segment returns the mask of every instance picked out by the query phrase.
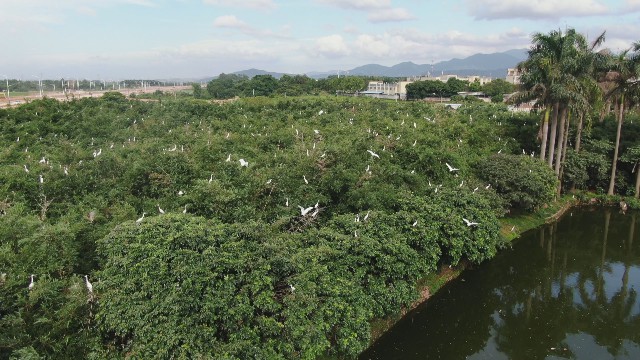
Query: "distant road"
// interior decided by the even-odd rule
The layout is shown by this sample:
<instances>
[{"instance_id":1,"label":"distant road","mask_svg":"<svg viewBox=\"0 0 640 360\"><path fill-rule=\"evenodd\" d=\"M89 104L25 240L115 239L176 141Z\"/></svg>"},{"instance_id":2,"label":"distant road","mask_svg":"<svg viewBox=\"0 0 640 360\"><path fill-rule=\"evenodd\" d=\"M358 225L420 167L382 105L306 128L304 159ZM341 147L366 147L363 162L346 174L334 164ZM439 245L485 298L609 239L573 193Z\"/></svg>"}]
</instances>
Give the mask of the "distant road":
<instances>
[{"instance_id":1,"label":"distant road","mask_svg":"<svg viewBox=\"0 0 640 360\"><path fill-rule=\"evenodd\" d=\"M176 91L188 90L192 88L189 84L188 86L158 86L142 88L138 88L114 90L100 90L84 91L86 90L68 91L67 93L50 91L44 92L43 96L56 99L62 101L90 97L101 97L105 92L112 91L118 91L128 97L131 94L135 94L152 93L158 90L168 93ZM24 96L17 97L11 96L10 100L12 106L22 104L29 101L41 98L38 92L34 92L34 93ZM9 101L5 98L0 98L0 109L9 106Z\"/></svg>"}]
</instances>

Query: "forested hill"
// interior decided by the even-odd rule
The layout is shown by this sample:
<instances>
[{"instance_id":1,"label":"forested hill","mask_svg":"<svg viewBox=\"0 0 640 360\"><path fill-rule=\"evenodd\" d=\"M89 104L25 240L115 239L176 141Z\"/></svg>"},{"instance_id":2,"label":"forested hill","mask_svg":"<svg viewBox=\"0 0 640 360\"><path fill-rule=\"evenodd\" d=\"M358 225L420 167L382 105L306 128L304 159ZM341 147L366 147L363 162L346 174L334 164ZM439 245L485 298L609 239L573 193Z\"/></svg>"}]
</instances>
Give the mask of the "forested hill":
<instances>
[{"instance_id":1,"label":"forested hill","mask_svg":"<svg viewBox=\"0 0 640 360\"><path fill-rule=\"evenodd\" d=\"M354 357L370 344L370 320L399 312L418 298L416 282L441 266L463 261L478 263L492 257L502 243L498 219L509 209L532 210L554 197L556 184L554 173L534 157L538 116L509 114L504 105L467 104L456 111L421 102L389 102L371 99L325 97L249 98L222 105L196 100L134 101L114 92L101 97L63 102L47 99L0 111L0 273L0 358L37 356L55 358L200 358L234 359L312 358L327 354Z\"/></svg>"}]
</instances>

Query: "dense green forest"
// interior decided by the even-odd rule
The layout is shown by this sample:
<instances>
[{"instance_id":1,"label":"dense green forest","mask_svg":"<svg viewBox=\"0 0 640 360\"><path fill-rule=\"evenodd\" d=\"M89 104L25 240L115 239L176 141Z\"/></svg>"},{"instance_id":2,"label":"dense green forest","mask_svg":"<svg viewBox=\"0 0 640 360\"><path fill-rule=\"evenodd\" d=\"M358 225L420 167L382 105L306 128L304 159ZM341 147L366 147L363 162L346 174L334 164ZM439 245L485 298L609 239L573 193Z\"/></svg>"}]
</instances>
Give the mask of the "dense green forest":
<instances>
[{"instance_id":1,"label":"dense green forest","mask_svg":"<svg viewBox=\"0 0 640 360\"><path fill-rule=\"evenodd\" d=\"M355 97L303 96L247 97L220 105L199 99L161 97L155 101L129 99L115 91L96 98L60 102L47 98L0 111L0 358L212 358L216 359L354 357L371 343L371 320L398 313L419 299L418 281L443 266L481 262L491 258L505 243L501 218L541 208L561 192L576 190L607 192L609 184L635 208L636 165L640 157L639 120L631 87L619 103L619 92L610 92L618 107L587 108L580 116L567 115L555 135L562 144L559 173L542 153L548 144L537 139L558 102L558 124L569 100L532 84L519 99L548 94L537 113L512 113L505 104L466 103L456 111L421 101L399 102ZM528 67L533 70L539 55L533 49ZM525 87L544 77L525 77ZM609 71L610 82L618 79Z\"/></svg>"}]
</instances>

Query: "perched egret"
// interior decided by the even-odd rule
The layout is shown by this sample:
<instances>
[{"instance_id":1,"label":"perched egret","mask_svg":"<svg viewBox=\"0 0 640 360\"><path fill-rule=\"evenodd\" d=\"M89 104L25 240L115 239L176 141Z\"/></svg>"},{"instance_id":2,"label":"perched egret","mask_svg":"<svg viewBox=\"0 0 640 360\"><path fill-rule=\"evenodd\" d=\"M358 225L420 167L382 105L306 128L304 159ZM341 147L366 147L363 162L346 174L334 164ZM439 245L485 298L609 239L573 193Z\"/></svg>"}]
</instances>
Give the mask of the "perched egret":
<instances>
[{"instance_id":1,"label":"perched egret","mask_svg":"<svg viewBox=\"0 0 640 360\"><path fill-rule=\"evenodd\" d=\"M243 159L239 159L239 161L241 165L241 167L248 167L249 163Z\"/></svg>"},{"instance_id":2,"label":"perched egret","mask_svg":"<svg viewBox=\"0 0 640 360\"><path fill-rule=\"evenodd\" d=\"M306 185L307 184L309 183L305 175L303 175L303 179Z\"/></svg>"},{"instance_id":3,"label":"perched egret","mask_svg":"<svg viewBox=\"0 0 640 360\"><path fill-rule=\"evenodd\" d=\"M464 218L463 219L463 220L466 224L468 226L476 226L480 223L469 221L468 219Z\"/></svg>"},{"instance_id":4,"label":"perched egret","mask_svg":"<svg viewBox=\"0 0 640 360\"><path fill-rule=\"evenodd\" d=\"M368 218L370 214L370 211L367 211L367 214L365 215L363 220L366 221L367 221Z\"/></svg>"},{"instance_id":5,"label":"perched egret","mask_svg":"<svg viewBox=\"0 0 640 360\"><path fill-rule=\"evenodd\" d=\"M165 211L161 208L159 204L157 204L157 207L160 214L165 214Z\"/></svg>"},{"instance_id":6,"label":"perched egret","mask_svg":"<svg viewBox=\"0 0 640 360\"><path fill-rule=\"evenodd\" d=\"M84 277L85 279L85 283L88 291L91 295L93 292L93 286L89 280L88 279L88 275L85 275Z\"/></svg>"},{"instance_id":7,"label":"perched egret","mask_svg":"<svg viewBox=\"0 0 640 360\"><path fill-rule=\"evenodd\" d=\"M28 173L29 173L29 168L28 170L27 165L23 165L24 167L25 172Z\"/></svg>"},{"instance_id":8,"label":"perched egret","mask_svg":"<svg viewBox=\"0 0 640 360\"><path fill-rule=\"evenodd\" d=\"M286 199L285 206L288 207L289 205L289 198L287 197Z\"/></svg>"},{"instance_id":9,"label":"perched egret","mask_svg":"<svg viewBox=\"0 0 640 360\"><path fill-rule=\"evenodd\" d=\"M491 184L487 184L489 185L485 186L485 189L488 190L491 186Z\"/></svg>"},{"instance_id":10,"label":"perched egret","mask_svg":"<svg viewBox=\"0 0 640 360\"><path fill-rule=\"evenodd\" d=\"M514 232L515 231L515 227L517 226L513 225L511 229L511 232Z\"/></svg>"},{"instance_id":11,"label":"perched egret","mask_svg":"<svg viewBox=\"0 0 640 360\"><path fill-rule=\"evenodd\" d=\"M272 183L272 179L268 179L266 183L267 185Z\"/></svg>"},{"instance_id":12,"label":"perched egret","mask_svg":"<svg viewBox=\"0 0 640 360\"><path fill-rule=\"evenodd\" d=\"M292 293L295 291L295 287L293 285L289 284L290 289Z\"/></svg>"},{"instance_id":13,"label":"perched egret","mask_svg":"<svg viewBox=\"0 0 640 360\"><path fill-rule=\"evenodd\" d=\"M417 226L418 222L418 220L415 220L413 224L412 225L413 227Z\"/></svg>"},{"instance_id":14,"label":"perched egret","mask_svg":"<svg viewBox=\"0 0 640 360\"><path fill-rule=\"evenodd\" d=\"M367 152L371 154L371 156L378 158L380 158L380 156L371 150L367 150Z\"/></svg>"},{"instance_id":15,"label":"perched egret","mask_svg":"<svg viewBox=\"0 0 640 360\"><path fill-rule=\"evenodd\" d=\"M143 220L146 214L146 212L143 212L142 217L141 217L136 220L136 224L140 224Z\"/></svg>"},{"instance_id":16,"label":"perched egret","mask_svg":"<svg viewBox=\"0 0 640 360\"><path fill-rule=\"evenodd\" d=\"M43 176L41 175L39 175L39 183L42 184L44 180L43 181Z\"/></svg>"},{"instance_id":17,"label":"perched egret","mask_svg":"<svg viewBox=\"0 0 640 360\"><path fill-rule=\"evenodd\" d=\"M226 162L230 162L231 160L231 154L228 154L228 156L226 160Z\"/></svg>"},{"instance_id":18,"label":"perched egret","mask_svg":"<svg viewBox=\"0 0 640 360\"><path fill-rule=\"evenodd\" d=\"M187 206L185 203L184 208L182 212L184 214L188 213L187 212Z\"/></svg>"},{"instance_id":19,"label":"perched egret","mask_svg":"<svg viewBox=\"0 0 640 360\"><path fill-rule=\"evenodd\" d=\"M321 115L325 112L322 110L320 110L318 114L319 115Z\"/></svg>"},{"instance_id":20,"label":"perched egret","mask_svg":"<svg viewBox=\"0 0 640 360\"><path fill-rule=\"evenodd\" d=\"M34 278L35 275L31 274L30 278L31 280L29 286L28 284L28 289L31 290L33 289L35 285Z\"/></svg>"},{"instance_id":21,"label":"perched egret","mask_svg":"<svg viewBox=\"0 0 640 360\"><path fill-rule=\"evenodd\" d=\"M446 163L445 163L448 168L450 172L458 171L460 169L452 167L450 164Z\"/></svg>"},{"instance_id":22,"label":"perched egret","mask_svg":"<svg viewBox=\"0 0 640 360\"><path fill-rule=\"evenodd\" d=\"M211 183L213 180L213 174L211 174L209 179L208 182L209 183Z\"/></svg>"}]
</instances>

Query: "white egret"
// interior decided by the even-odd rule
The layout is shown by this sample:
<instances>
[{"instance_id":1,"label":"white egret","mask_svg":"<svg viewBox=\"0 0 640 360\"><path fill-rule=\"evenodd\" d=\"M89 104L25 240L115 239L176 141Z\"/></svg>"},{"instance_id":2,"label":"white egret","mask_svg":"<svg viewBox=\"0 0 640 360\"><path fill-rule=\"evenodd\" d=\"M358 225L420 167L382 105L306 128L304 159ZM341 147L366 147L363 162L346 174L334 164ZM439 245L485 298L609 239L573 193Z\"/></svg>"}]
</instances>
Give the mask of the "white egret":
<instances>
[{"instance_id":1,"label":"white egret","mask_svg":"<svg viewBox=\"0 0 640 360\"><path fill-rule=\"evenodd\" d=\"M321 115L325 112L322 110L320 110L318 114L319 115Z\"/></svg>"},{"instance_id":2,"label":"white egret","mask_svg":"<svg viewBox=\"0 0 640 360\"><path fill-rule=\"evenodd\" d=\"M295 291L295 287L293 285L289 284L290 289L292 293Z\"/></svg>"},{"instance_id":3,"label":"white egret","mask_svg":"<svg viewBox=\"0 0 640 360\"><path fill-rule=\"evenodd\" d=\"M299 205L298 207L299 207L301 212L301 216L304 216L312 210L315 208L313 207L311 207L305 208Z\"/></svg>"},{"instance_id":4,"label":"white egret","mask_svg":"<svg viewBox=\"0 0 640 360\"><path fill-rule=\"evenodd\" d=\"M180 190L178 192L179 197L180 196L184 195L184 191Z\"/></svg>"},{"instance_id":5,"label":"white egret","mask_svg":"<svg viewBox=\"0 0 640 360\"><path fill-rule=\"evenodd\" d=\"M315 129L313 130L315 134L319 134L320 133L319 130Z\"/></svg>"},{"instance_id":6,"label":"white egret","mask_svg":"<svg viewBox=\"0 0 640 360\"><path fill-rule=\"evenodd\" d=\"M487 184L489 185L485 186L485 190L486 188L488 190L491 186L491 184Z\"/></svg>"},{"instance_id":7,"label":"white egret","mask_svg":"<svg viewBox=\"0 0 640 360\"><path fill-rule=\"evenodd\" d=\"M358 214L356 214L354 221L355 222L360 222L360 215Z\"/></svg>"},{"instance_id":8,"label":"white egret","mask_svg":"<svg viewBox=\"0 0 640 360\"><path fill-rule=\"evenodd\" d=\"M476 226L480 223L469 221L468 219L464 218L463 219L463 220L466 224L468 226Z\"/></svg>"},{"instance_id":9,"label":"white egret","mask_svg":"<svg viewBox=\"0 0 640 360\"><path fill-rule=\"evenodd\" d=\"M43 176L41 175L39 175L39 183L42 184L44 180L43 181Z\"/></svg>"},{"instance_id":10,"label":"white egret","mask_svg":"<svg viewBox=\"0 0 640 360\"><path fill-rule=\"evenodd\" d=\"M417 139L416 141L415 139L412 145L413 146L415 147L417 143Z\"/></svg>"},{"instance_id":11,"label":"white egret","mask_svg":"<svg viewBox=\"0 0 640 360\"><path fill-rule=\"evenodd\" d=\"M165 214L165 211L161 208L159 204L157 204L157 207L160 214Z\"/></svg>"},{"instance_id":12,"label":"white egret","mask_svg":"<svg viewBox=\"0 0 640 360\"><path fill-rule=\"evenodd\" d=\"M511 229L511 232L514 232L515 231L515 227L517 226L513 225Z\"/></svg>"},{"instance_id":13,"label":"white egret","mask_svg":"<svg viewBox=\"0 0 640 360\"><path fill-rule=\"evenodd\" d=\"M42 163L46 163L46 160L44 156L40 159L42 160L39 160L39 163L44 164Z\"/></svg>"},{"instance_id":14,"label":"white egret","mask_svg":"<svg viewBox=\"0 0 640 360\"><path fill-rule=\"evenodd\" d=\"M184 208L182 212L184 214L188 213L187 212L187 203L186 205L185 203Z\"/></svg>"},{"instance_id":15,"label":"white egret","mask_svg":"<svg viewBox=\"0 0 640 360\"><path fill-rule=\"evenodd\" d=\"M34 286L35 286L34 277L36 275L32 274L31 274L30 278L31 280L29 286L28 284L28 289L31 290L33 290Z\"/></svg>"},{"instance_id":16,"label":"white egret","mask_svg":"<svg viewBox=\"0 0 640 360\"><path fill-rule=\"evenodd\" d=\"M228 156L226 160L226 162L230 162L231 160L231 154L228 154Z\"/></svg>"},{"instance_id":17,"label":"white egret","mask_svg":"<svg viewBox=\"0 0 640 360\"><path fill-rule=\"evenodd\" d=\"M371 150L367 150L367 152L371 154L371 156L378 158L380 158L380 156Z\"/></svg>"},{"instance_id":18,"label":"white egret","mask_svg":"<svg viewBox=\"0 0 640 360\"><path fill-rule=\"evenodd\" d=\"M213 180L213 174L211 174L209 179L208 182L209 183L211 183Z\"/></svg>"},{"instance_id":19,"label":"white egret","mask_svg":"<svg viewBox=\"0 0 640 360\"><path fill-rule=\"evenodd\" d=\"M285 206L288 207L289 207L289 198L287 197L285 202Z\"/></svg>"},{"instance_id":20,"label":"white egret","mask_svg":"<svg viewBox=\"0 0 640 360\"><path fill-rule=\"evenodd\" d=\"M272 183L272 179L268 179L266 183L267 185Z\"/></svg>"},{"instance_id":21,"label":"white egret","mask_svg":"<svg viewBox=\"0 0 640 360\"><path fill-rule=\"evenodd\" d=\"M91 295L93 292L93 286L89 280L88 279L88 275L85 275L84 277L85 279L85 283L88 291Z\"/></svg>"},{"instance_id":22,"label":"white egret","mask_svg":"<svg viewBox=\"0 0 640 360\"><path fill-rule=\"evenodd\" d=\"M63 170L65 175L69 176L68 175L68 167L65 165Z\"/></svg>"},{"instance_id":23,"label":"white egret","mask_svg":"<svg viewBox=\"0 0 640 360\"><path fill-rule=\"evenodd\" d=\"M456 168L455 168L450 165L451 164L445 163L448 168L450 172L457 171L460 169Z\"/></svg>"},{"instance_id":24,"label":"white egret","mask_svg":"<svg viewBox=\"0 0 640 360\"><path fill-rule=\"evenodd\" d=\"M141 217L136 220L136 224L140 224L143 220L146 214L146 212L143 212L142 217Z\"/></svg>"},{"instance_id":25,"label":"white egret","mask_svg":"<svg viewBox=\"0 0 640 360\"><path fill-rule=\"evenodd\" d=\"M243 159L239 159L239 161L241 165L241 167L248 167L249 163Z\"/></svg>"},{"instance_id":26,"label":"white egret","mask_svg":"<svg viewBox=\"0 0 640 360\"><path fill-rule=\"evenodd\" d=\"M307 184L309 183L305 175L303 175L303 179L306 185Z\"/></svg>"},{"instance_id":27,"label":"white egret","mask_svg":"<svg viewBox=\"0 0 640 360\"><path fill-rule=\"evenodd\" d=\"M412 225L413 227L417 226L418 222L418 220L415 220L413 224Z\"/></svg>"},{"instance_id":28,"label":"white egret","mask_svg":"<svg viewBox=\"0 0 640 360\"><path fill-rule=\"evenodd\" d=\"M367 211L367 214L365 215L363 220L366 221L367 221L368 218L370 214L370 211Z\"/></svg>"},{"instance_id":29,"label":"white egret","mask_svg":"<svg viewBox=\"0 0 640 360\"><path fill-rule=\"evenodd\" d=\"M23 165L24 167L25 172L28 173L29 173L29 168L28 170L27 165Z\"/></svg>"}]
</instances>

